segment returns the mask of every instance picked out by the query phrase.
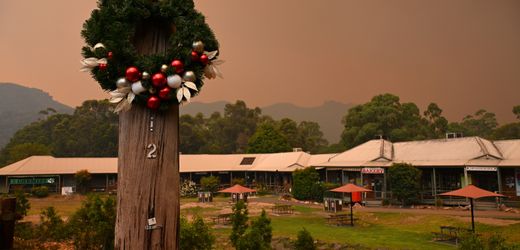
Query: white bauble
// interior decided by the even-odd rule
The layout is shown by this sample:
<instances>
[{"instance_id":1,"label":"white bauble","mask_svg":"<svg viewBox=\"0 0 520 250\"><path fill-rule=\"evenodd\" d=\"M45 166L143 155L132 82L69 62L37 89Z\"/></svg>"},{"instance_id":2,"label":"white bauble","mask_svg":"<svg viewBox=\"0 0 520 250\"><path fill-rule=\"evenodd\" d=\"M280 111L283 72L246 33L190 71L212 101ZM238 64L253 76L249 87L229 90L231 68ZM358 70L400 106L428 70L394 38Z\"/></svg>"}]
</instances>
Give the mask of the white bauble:
<instances>
[{"instance_id":1,"label":"white bauble","mask_svg":"<svg viewBox=\"0 0 520 250\"><path fill-rule=\"evenodd\" d=\"M176 89L180 87L182 83L182 79L179 75L175 74L177 75L171 75L167 77L167 83L169 87Z\"/></svg>"},{"instance_id":2,"label":"white bauble","mask_svg":"<svg viewBox=\"0 0 520 250\"><path fill-rule=\"evenodd\" d=\"M129 83L128 82L125 78L119 78L116 83L117 88L120 88L127 87Z\"/></svg>"},{"instance_id":3,"label":"white bauble","mask_svg":"<svg viewBox=\"0 0 520 250\"><path fill-rule=\"evenodd\" d=\"M136 81L138 82L134 82L131 87L132 88L132 92L135 94L139 94L147 90L145 89L140 81Z\"/></svg>"}]
</instances>

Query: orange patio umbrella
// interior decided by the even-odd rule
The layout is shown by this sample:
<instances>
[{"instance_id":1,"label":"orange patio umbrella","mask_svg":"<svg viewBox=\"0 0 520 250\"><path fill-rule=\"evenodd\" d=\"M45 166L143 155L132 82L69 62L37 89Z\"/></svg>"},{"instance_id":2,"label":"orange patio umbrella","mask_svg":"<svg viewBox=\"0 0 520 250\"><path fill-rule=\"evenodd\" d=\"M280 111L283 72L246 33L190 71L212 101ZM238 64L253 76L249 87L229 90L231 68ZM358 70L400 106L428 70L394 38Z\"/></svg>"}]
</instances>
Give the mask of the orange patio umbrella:
<instances>
[{"instance_id":1,"label":"orange patio umbrella","mask_svg":"<svg viewBox=\"0 0 520 250\"><path fill-rule=\"evenodd\" d=\"M499 194L482 189L479 188L473 185L468 185L468 186L452 191L440 194L438 195L443 196L455 196L469 198L470 200L471 213L472 231L475 232L474 217L474 204L473 200L476 199L486 197L504 197L504 195Z\"/></svg>"},{"instance_id":2,"label":"orange patio umbrella","mask_svg":"<svg viewBox=\"0 0 520 250\"><path fill-rule=\"evenodd\" d=\"M370 192L373 190L366 189L362 187L360 187L354 184L353 184L350 183L343 186L330 190L332 192L345 193L349 193L350 195L350 199L351 203L350 208L351 226L353 226L353 210L352 193L357 192Z\"/></svg>"}]
</instances>

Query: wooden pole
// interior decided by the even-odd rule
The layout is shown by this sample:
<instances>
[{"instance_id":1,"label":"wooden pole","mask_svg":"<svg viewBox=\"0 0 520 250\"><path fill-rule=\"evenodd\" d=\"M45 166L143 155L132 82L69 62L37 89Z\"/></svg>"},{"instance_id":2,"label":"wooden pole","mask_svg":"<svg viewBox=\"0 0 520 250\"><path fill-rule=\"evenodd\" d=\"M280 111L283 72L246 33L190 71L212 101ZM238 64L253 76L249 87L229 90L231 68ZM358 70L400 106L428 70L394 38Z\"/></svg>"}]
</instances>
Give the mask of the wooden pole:
<instances>
[{"instance_id":1,"label":"wooden pole","mask_svg":"<svg viewBox=\"0 0 520 250\"><path fill-rule=\"evenodd\" d=\"M354 226L353 221L353 209L354 201L353 203L352 191L350 194L350 204L351 204L350 208L351 212L350 210L351 214L350 212L351 225L352 227Z\"/></svg>"},{"instance_id":2,"label":"wooden pole","mask_svg":"<svg viewBox=\"0 0 520 250\"><path fill-rule=\"evenodd\" d=\"M471 214L472 231L474 234L475 230L474 217L474 203L473 198L470 198Z\"/></svg>"},{"instance_id":3,"label":"wooden pole","mask_svg":"<svg viewBox=\"0 0 520 250\"><path fill-rule=\"evenodd\" d=\"M179 246L179 180L179 147L178 143L179 133L179 105L173 105L166 111L153 111L141 105L133 105L130 111L121 113L119 119L118 197L118 202L115 235L115 249L160 249L177 250ZM147 55L164 53L167 49L168 39L174 30L174 26L169 24L165 25L153 20L148 20L137 26L134 44L140 54Z\"/></svg>"}]
</instances>

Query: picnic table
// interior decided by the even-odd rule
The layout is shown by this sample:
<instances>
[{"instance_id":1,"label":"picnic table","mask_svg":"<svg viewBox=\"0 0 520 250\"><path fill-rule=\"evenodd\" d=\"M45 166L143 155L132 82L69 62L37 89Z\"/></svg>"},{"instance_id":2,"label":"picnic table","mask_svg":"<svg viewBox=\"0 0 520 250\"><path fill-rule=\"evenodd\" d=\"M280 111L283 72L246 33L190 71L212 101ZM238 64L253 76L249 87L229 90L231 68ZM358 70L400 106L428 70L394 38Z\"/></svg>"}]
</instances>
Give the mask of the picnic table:
<instances>
[{"instance_id":1,"label":"picnic table","mask_svg":"<svg viewBox=\"0 0 520 250\"><path fill-rule=\"evenodd\" d=\"M272 206L272 212L275 214L292 214L294 213L294 209L291 205L279 204L275 204L273 208Z\"/></svg>"},{"instance_id":2,"label":"picnic table","mask_svg":"<svg viewBox=\"0 0 520 250\"><path fill-rule=\"evenodd\" d=\"M339 213L335 214L331 214L326 218L328 224L339 226L351 225L351 214L349 213ZM354 218L354 220L357 220L357 218Z\"/></svg>"},{"instance_id":3,"label":"picnic table","mask_svg":"<svg viewBox=\"0 0 520 250\"><path fill-rule=\"evenodd\" d=\"M218 224L229 224L231 221L231 217L232 213L228 213L224 214L220 214L214 217L212 217L213 223Z\"/></svg>"},{"instance_id":4,"label":"picnic table","mask_svg":"<svg viewBox=\"0 0 520 250\"><path fill-rule=\"evenodd\" d=\"M434 241L440 241L450 243L457 245L459 241L462 234L473 232L469 229L451 226L440 226L440 232L431 232L434 236Z\"/></svg>"}]
</instances>

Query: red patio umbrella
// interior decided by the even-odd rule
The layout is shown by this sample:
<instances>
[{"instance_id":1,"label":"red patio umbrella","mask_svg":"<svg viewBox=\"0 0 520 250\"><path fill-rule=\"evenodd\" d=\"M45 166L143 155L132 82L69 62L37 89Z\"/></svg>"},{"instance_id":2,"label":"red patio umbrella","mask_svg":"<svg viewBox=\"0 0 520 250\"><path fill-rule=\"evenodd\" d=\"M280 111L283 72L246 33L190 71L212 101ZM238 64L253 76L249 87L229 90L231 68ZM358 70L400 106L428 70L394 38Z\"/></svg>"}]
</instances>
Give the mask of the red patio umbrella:
<instances>
[{"instance_id":1,"label":"red patio umbrella","mask_svg":"<svg viewBox=\"0 0 520 250\"><path fill-rule=\"evenodd\" d=\"M241 186L242 185L237 184L229 188L227 188L219 191L217 192L224 193L238 193L240 194L245 193L249 193L256 192L256 190Z\"/></svg>"},{"instance_id":2,"label":"red patio umbrella","mask_svg":"<svg viewBox=\"0 0 520 250\"><path fill-rule=\"evenodd\" d=\"M438 195L443 196L455 196L468 198L470 199L471 215L472 227L472 231L475 232L474 217L474 204L473 200L476 199L486 197L504 197L504 195L499 194L482 189L479 188L473 185L468 185L468 186L452 191L440 194Z\"/></svg>"},{"instance_id":3,"label":"red patio umbrella","mask_svg":"<svg viewBox=\"0 0 520 250\"><path fill-rule=\"evenodd\" d=\"M366 189L362 187L360 187L354 184L353 184L350 183L343 186L330 190L332 192L345 193L349 193L350 195L350 210L351 222L351 226L353 226L353 210L352 193L355 192L370 192L373 190Z\"/></svg>"}]
</instances>

